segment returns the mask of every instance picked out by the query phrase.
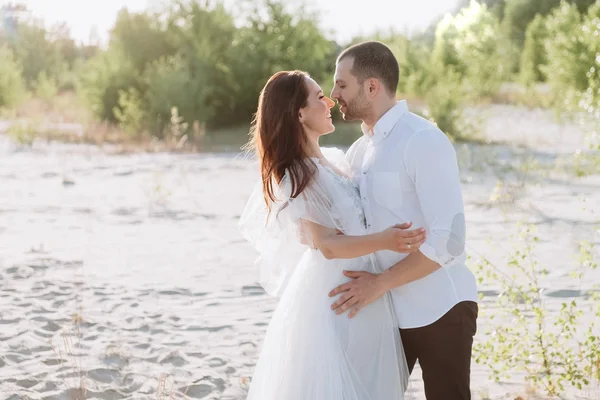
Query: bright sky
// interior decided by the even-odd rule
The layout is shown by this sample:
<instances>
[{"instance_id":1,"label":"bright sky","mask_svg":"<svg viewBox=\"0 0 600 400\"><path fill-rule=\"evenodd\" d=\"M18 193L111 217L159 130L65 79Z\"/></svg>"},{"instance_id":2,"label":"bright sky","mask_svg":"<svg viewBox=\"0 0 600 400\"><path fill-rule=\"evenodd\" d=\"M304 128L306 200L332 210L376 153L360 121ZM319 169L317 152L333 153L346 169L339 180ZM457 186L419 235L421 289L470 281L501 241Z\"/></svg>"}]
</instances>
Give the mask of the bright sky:
<instances>
[{"instance_id":1,"label":"bright sky","mask_svg":"<svg viewBox=\"0 0 600 400\"><path fill-rule=\"evenodd\" d=\"M452 9L456 0L280 0L286 3L294 3L303 2L319 12L321 26L332 33L332 38L342 42L357 34L366 34L391 27L401 32L424 28L435 17ZM97 1L75 0L0 0L1 4L18 2L27 5L35 17L41 18L48 24L64 21L70 26L72 36L77 40L87 42L92 28L96 27L102 41L106 40L108 31L114 23L118 10L125 6L131 11L140 11L164 2L166 0L103 0ZM226 0L226 4L232 4L236 0Z\"/></svg>"}]
</instances>

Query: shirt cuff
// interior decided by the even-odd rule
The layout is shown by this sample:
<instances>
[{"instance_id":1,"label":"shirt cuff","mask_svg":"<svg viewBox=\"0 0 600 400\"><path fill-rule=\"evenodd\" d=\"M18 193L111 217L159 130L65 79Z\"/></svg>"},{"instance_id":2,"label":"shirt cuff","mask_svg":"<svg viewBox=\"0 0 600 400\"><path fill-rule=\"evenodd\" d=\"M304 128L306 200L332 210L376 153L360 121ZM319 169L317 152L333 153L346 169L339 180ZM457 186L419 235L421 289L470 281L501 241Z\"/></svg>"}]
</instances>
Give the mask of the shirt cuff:
<instances>
[{"instance_id":1,"label":"shirt cuff","mask_svg":"<svg viewBox=\"0 0 600 400\"><path fill-rule=\"evenodd\" d=\"M442 267L446 267L451 265L456 258L449 255L442 257L438 256L436 249L427 243L424 243L420 246L419 251L428 258L438 264Z\"/></svg>"}]
</instances>

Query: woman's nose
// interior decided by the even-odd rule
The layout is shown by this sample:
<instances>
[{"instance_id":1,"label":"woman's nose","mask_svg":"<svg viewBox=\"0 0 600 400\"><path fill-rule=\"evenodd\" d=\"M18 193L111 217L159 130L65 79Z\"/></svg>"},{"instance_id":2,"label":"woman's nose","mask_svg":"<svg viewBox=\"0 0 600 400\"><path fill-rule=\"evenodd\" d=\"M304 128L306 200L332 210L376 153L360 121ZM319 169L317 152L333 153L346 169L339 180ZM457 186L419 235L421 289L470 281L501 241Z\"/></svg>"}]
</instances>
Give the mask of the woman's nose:
<instances>
[{"instance_id":1,"label":"woman's nose","mask_svg":"<svg viewBox=\"0 0 600 400\"><path fill-rule=\"evenodd\" d=\"M325 97L326 103L329 109L330 108L331 108L335 106L335 102L330 98L326 96Z\"/></svg>"}]
</instances>

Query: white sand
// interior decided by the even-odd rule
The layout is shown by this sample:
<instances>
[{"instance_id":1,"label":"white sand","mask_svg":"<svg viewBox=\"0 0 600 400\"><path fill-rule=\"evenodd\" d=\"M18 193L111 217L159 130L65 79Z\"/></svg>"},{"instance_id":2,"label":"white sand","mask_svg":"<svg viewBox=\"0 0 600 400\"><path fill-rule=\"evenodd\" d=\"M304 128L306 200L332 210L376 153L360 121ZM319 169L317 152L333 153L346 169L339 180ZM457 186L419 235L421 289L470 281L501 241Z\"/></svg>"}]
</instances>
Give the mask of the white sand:
<instances>
[{"instance_id":1,"label":"white sand","mask_svg":"<svg viewBox=\"0 0 600 400\"><path fill-rule=\"evenodd\" d=\"M31 149L17 149L4 135L0 137L0 399L66 399L79 394L74 388L85 385L87 398L110 399L176 398L241 399L259 352L261 341L276 301L266 295L256 283L257 273L252 264L255 254L238 232L235 225L257 176L254 164L232 154L177 155L166 154L112 155L93 147L38 143ZM485 130L488 138L518 144L498 146L458 145L464 185L470 255L484 254L502 269L518 219L537 223L541 240L535 254L550 271L545 298L547 308L554 311L563 300L580 297L568 277L579 240L586 239L600 245L598 229L600 206L600 173L580 178L559 174L526 177L513 171L526 159L551 165L583 144L582 132L574 125L557 126L548 113L504 106L493 106ZM492 384L484 367L473 363L473 398L509 399L524 393L524 382L519 378ZM513 203L489 202L498 178L506 180L504 196ZM479 288L485 295L484 304L493 304L498 289L486 284ZM418 371L413 373L412 398L424 399ZM600 284L600 269L585 277L587 285ZM487 316L481 315L479 341L485 337ZM587 394L589 398L600 399L600 392ZM571 391L566 398L576 398L582 394ZM588 210L581 210L585 197Z\"/></svg>"}]
</instances>

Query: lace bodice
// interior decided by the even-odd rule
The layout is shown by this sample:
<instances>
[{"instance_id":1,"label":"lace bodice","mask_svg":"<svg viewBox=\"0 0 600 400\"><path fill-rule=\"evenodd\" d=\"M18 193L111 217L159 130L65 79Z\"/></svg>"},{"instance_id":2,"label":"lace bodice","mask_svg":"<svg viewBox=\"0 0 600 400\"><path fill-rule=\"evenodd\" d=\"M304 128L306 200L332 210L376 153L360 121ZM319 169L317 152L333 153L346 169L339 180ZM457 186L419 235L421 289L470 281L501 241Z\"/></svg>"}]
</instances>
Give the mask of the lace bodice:
<instances>
[{"instance_id":1,"label":"lace bodice","mask_svg":"<svg viewBox=\"0 0 600 400\"><path fill-rule=\"evenodd\" d=\"M358 221L362 229L366 228L366 220L364 211L360 196L360 192L358 187L348 176L341 175L332 168L317 161L318 165L329 174L331 175L334 181L352 201L353 208L347 211L343 204L339 203L334 204L334 207L341 208L338 211L342 220L353 219L358 215Z\"/></svg>"}]
</instances>

